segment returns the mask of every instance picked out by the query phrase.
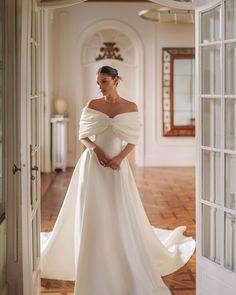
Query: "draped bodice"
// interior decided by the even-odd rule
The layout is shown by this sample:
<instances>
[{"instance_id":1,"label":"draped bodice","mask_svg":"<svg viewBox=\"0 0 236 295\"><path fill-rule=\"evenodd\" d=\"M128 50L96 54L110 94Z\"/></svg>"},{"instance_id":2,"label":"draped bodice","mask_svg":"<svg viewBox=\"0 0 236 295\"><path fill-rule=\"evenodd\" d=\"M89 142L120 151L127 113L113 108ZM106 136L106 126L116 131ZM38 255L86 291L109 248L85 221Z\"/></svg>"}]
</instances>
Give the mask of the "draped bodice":
<instances>
[{"instance_id":1,"label":"draped bodice","mask_svg":"<svg viewBox=\"0 0 236 295\"><path fill-rule=\"evenodd\" d=\"M121 113L112 118L111 118L106 114L100 111L85 107L82 112L80 120L79 139L95 135L95 141L109 156L113 156L117 154L122 148L123 142L135 144L137 143L140 131L140 126L141 126L138 112L129 112Z\"/></svg>"},{"instance_id":2,"label":"draped bodice","mask_svg":"<svg viewBox=\"0 0 236 295\"><path fill-rule=\"evenodd\" d=\"M96 145L97 145L111 158L119 154L122 149L124 145L124 141L119 138L113 131L111 127L108 127L102 132L97 135L96 134L95 141Z\"/></svg>"}]
</instances>

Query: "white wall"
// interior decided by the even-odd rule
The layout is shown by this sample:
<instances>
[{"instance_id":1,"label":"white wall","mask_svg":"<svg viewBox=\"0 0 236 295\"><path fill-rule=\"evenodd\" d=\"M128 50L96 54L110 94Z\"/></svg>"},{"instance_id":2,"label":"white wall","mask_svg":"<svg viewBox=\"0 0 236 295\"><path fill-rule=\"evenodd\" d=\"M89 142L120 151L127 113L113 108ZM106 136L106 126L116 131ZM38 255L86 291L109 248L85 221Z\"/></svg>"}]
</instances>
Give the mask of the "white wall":
<instances>
[{"instance_id":1,"label":"white wall","mask_svg":"<svg viewBox=\"0 0 236 295\"><path fill-rule=\"evenodd\" d=\"M161 72L162 66L161 61L162 47L190 47L194 46L194 25L160 25L141 19L138 15L139 11L156 5L152 3L132 4L134 3L85 3L87 2L72 7L54 10L54 14L52 35L53 41L53 56L51 62L53 66L53 91L54 95L62 95L68 100L69 128L68 158L70 166L74 166L79 155L76 156L78 132L79 115L87 97L81 97L82 79L83 74L81 71L81 39L85 30L96 22L112 19L122 22L130 26L138 35L143 45L144 53L144 78L141 82L144 90L142 95L144 116L143 125L145 133L143 164L147 166L190 166L194 165L195 159L195 148L194 139L181 137L176 138L172 137L164 138L162 135L162 99L161 95L162 91ZM95 72L93 77L82 83L88 83L91 87L95 87Z\"/></svg>"},{"instance_id":2,"label":"white wall","mask_svg":"<svg viewBox=\"0 0 236 295\"><path fill-rule=\"evenodd\" d=\"M146 161L147 165L155 164L159 166L184 166L195 165L195 139L192 137L162 137L162 115L161 111L162 107L162 98L161 100L162 92L162 63L161 65L162 51L162 47L194 47L195 36L194 35L194 25L181 25L161 24L156 27L156 39L155 43L156 49L156 73L155 75L157 83L156 82L155 96L151 104L149 104L149 109L146 110L147 113L154 109L152 113L153 117L149 119L148 115L147 118L146 133L147 135L146 140ZM152 128L152 135L147 131L150 125Z\"/></svg>"}]
</instances>

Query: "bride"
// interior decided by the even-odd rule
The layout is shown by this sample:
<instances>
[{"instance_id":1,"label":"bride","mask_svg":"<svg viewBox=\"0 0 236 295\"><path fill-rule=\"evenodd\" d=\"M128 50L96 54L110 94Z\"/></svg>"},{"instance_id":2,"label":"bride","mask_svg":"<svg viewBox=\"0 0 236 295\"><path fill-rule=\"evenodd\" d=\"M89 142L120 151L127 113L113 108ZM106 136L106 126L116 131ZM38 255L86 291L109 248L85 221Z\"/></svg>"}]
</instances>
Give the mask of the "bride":
<instances>
[{"instance_id":1,"label":"bride","mask_svg":"<svg viewBox=\"0 0 236 295\"><path fill-rule=\"evenodd\" d=\"M126 156L131 152L138 140L140 128L139 114L136 104L120 97L117 91L117 86L120 80L117 70L108 66L102 66L97 73L97 83L104 97L89 101L88 105L83 109L80 122L79 138L86 148L76 166L64 201L52 233L41 233L41 277L50 279L67 280L75 280L75 295L171 295L171 293L160 277L176 271L188 261L195 249L195 241L190 237L183 236L186 226L180 226L173 230L159 229L151 226L146 215Z\"/></svg>"}]
</instances>

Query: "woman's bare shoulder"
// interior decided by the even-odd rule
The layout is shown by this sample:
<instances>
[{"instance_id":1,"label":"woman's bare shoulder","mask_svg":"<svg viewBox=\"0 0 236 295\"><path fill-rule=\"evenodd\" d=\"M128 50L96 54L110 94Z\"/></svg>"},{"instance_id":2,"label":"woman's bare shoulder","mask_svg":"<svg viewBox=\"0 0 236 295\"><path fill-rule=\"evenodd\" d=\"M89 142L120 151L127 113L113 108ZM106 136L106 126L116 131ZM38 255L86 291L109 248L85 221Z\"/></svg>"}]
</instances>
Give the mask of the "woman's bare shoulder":
<instances>
[{"instance_id":1,"label":"woman's bare shoulder","mask_svg":"<svg viewBox=\"0 0 236 295\"><path fill-rule=\"evenodd\" d=\"M138 111L138 108L135 102L128 100L123 98L124 104L126 105L127 111L133 112Z\"/></svg>"},{"instance_id":2,"label":"woman's bare shoulder","mask_svg":"<svg viewBox=\"0 0 236 295\"><path fill-rule=\"evenodd\" d=\"M94 99L90 99L87 104L86 107L92 108L95 109L101 105L103 99L101 98L96 99L98 98Z\"/></svg>"}]
</instances>

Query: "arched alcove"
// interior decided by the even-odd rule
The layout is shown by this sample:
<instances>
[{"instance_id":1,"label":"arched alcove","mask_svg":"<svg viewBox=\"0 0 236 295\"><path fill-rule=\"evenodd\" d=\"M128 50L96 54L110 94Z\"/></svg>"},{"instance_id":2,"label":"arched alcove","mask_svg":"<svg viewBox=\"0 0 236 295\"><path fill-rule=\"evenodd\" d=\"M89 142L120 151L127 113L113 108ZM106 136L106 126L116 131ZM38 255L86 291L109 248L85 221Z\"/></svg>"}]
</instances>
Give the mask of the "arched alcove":
<instances>
[{"instance_id":1,"label":"arched alcove","mask_svg":"<svg viewBox=\"0 0 236 295\"><path fill-rule=\"evenodd\" d=\"M140 112L140 116L142 123L144 122L143 117L144 112L143 105L144 105L143 98L143 46L138 35L132 27L122 22L114 20L105 20L94 23L85 30L77 39L75 47L79 57L78 60L78 66L77 81L81 81L80 82L77 88L77 97L81 98L77 100L77 108L76 121L78 121L83 107L89 99L101 96L95 82L95 75L98 68L104 64L117 68L123 80L120 84L119 89L119 93L124 97L134 101L138 104ZM144 141L143 130L141 133L140 139L135 151L135 160L138 165L143 165L144 149ZM97 58L105 53L101 51L101 47L106 47L105 42L115 43L114 47L118 48L117 50L113 50L113 54L122 58ZM81 152L81 145L78 143L76 151L77 158Z\"/></svg>"},{"instance_id":2,"label":"arched alcove","mask_svg":"<svg viewBox=\"0 0 236 295\"><path fill-rule=\"evenodd\" d=\"M118 86L120 95L131 100L136 102L137 93L135 91L135 72L137 68L135 58L135 49L131 41L128 36L119 30L112 28L106 28L89 35L82 46L82 56L83 78L88 83L83 83L83 93L84 103L86 103L89 98L102 96L95 83L95 74L98 68L103 65L109 65L117 69L122 77L122 80Z\"/></svg>"}]
</instances>

